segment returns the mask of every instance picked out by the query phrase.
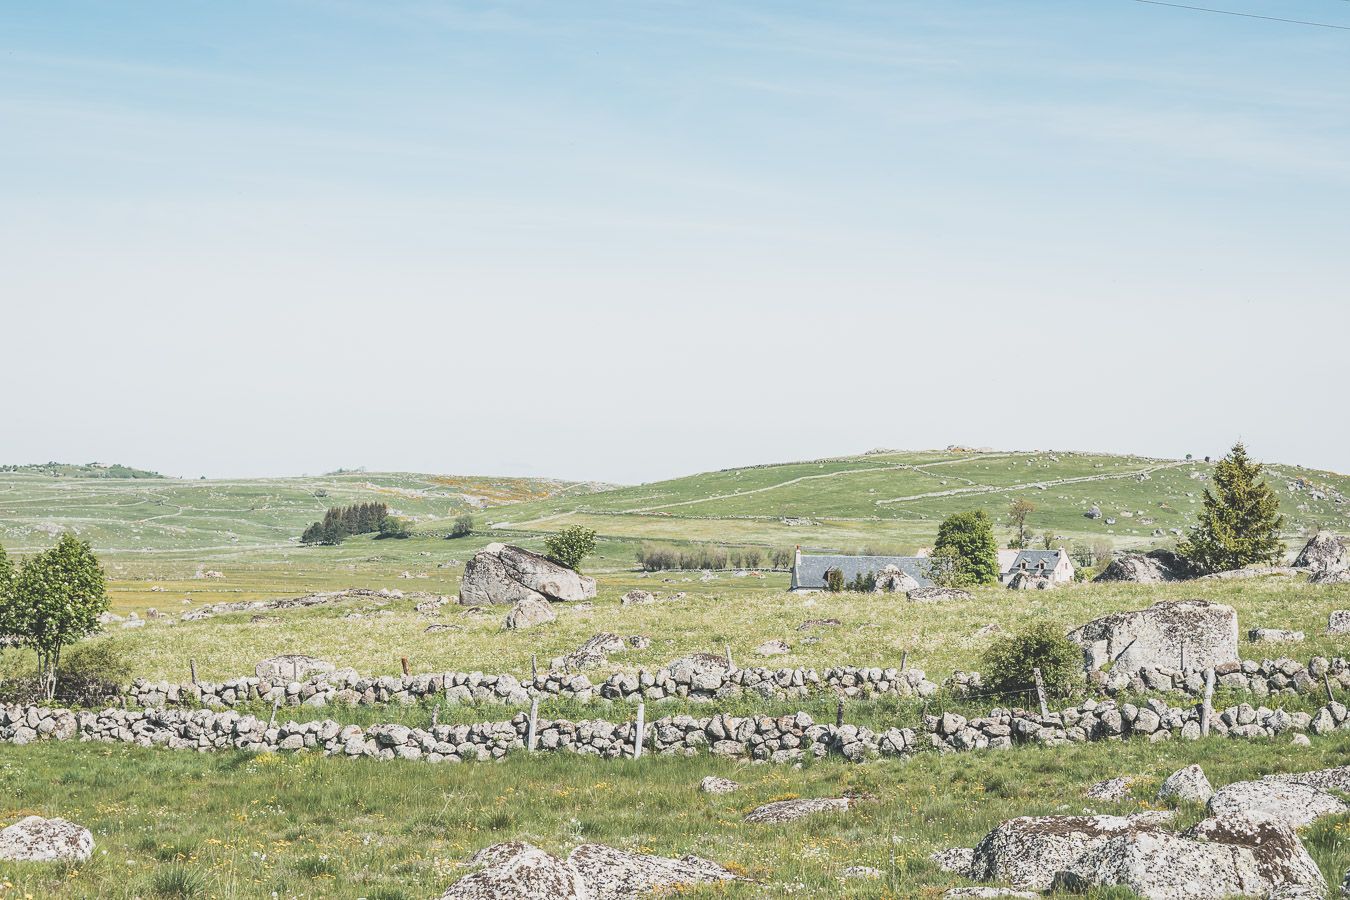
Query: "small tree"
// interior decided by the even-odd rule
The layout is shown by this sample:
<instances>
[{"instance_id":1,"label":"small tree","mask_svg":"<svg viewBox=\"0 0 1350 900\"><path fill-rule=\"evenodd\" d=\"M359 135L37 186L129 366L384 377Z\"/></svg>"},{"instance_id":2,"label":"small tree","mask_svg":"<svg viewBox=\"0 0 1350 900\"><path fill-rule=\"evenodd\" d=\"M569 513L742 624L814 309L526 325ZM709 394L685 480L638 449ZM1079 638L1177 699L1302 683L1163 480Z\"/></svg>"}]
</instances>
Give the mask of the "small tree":
<instances>
[{"instance_id":1,"label":"small tree","mask_svg":"<svg viewBox=\"0 0 1350 900\"><path fill-rule=\"evenodd\" d=\"M32 648L37 655L40 693L44 701L54 697L56 674L64 647L96 631L99 627L99 616L108 609L104 572L86 542L67 532L60 537L55 547L27 558L17 572L7 579L8 583L0 602L0 632L15 636L21 645Z\"/></svg>"},{"instance_id":2,"label":"small tree","mask_svg":"<svg viewBox=\"0 0 1350 900\"><path fill-rule=\"evenodd\" d=\"M950 558L954 567L954 576L961 584L970 585L998 584L999 580L996 543L990 518L983 509L951 515L940 526L932 557L940 559Z\"/></svg>"},{"instance_id":3,"label":"small tree","mask_svg":"<svg viewBox=\"0 0 1350 900\"><path fill-rule=\"evenodd\" d=\"M832 568L827 571L825 577L826 591L833 593L840 593L844 591L845 587L845 579L842 570Z\"/></svg>"},{"instance_id":4,"label":"small tree","mask_svg":"<svg viewBox=\"0 0 1350 900\"><path fill-rule=\"evenodd\" d=\"M1054 544L1056 539L1053 532L1048 531L1043 533L1041 537L1043 549L1047 551L1055 549Z\"/></svg>"},{"instance_id":5,"label":"small tree","mask_svg":"<svg viewBox=\"0 0 1350 900\"><path fill-rule=\"evenodd\" d=\"M1013 536L1009 543L1010 549L1024 549L1028 547L1031 537L1028 521L1030 514L1035 511L1035 505L1024 498L1015 498L1009 502L1008 519L1014 530Z\"/></svg>"},{"instance_id":6,"label":"small tree","mask_svg":"<svg viewBox=\"0 0 1350 900\"><path fill-rule=\"evenodd\" d=\"M1061 697L1074 693L1081 684L1083 651L1065 636L1059 628L1049 621L1041 620L1022 631L997 639L985 653L982 663L982 679L995 691L1007 694L1029 691L1035 687L1034 669L1039 668L1048 694Z\"/></svg>"},{"instance_id":7,"label":"small tree","mask_svg":"<svg viewBox=\"0 0 1350 900\"><path fill-rule=\"evenodd\" d=\"M387 516L381 520L378 530L377 539L395 538L402 539L412 537L412 522L406 518L394 516Z\"/></svg>"},{"instance_id":8,"label":"small tree","mask_svg":"<svg viewBox=\"0 0 1350 900\"><path fill-rule=\"evenodd\" d=\"M1280 514L1278 497L1266 483L1258 479L1264 467L1250 460L1243 444L1238 441L1226 457L1218 462L1213 478L1213 489L1206 488L1197 524L1190 529L1185 540L1178 545L1178 552L1204 572L1215 572L1236 569L1256 563L1275 563L1283 556L1284 546L1280 536L1285 520Z\"/></svg>"},{"instance_id":9,"label":"small tree","mask_svg":"<svg viewBox=\"0 0 1350 900\"><path fill-rule=\"evenodd\" d=\"M544 546L547 556L556 562L573 569L578 569L580 562L594 552L596 531L579 526L569 526L560 532L545 539Z\"/></svg>"},{"instance_id":10,"label":"small tree","mask_svg":"<svg viewBox=\"0 0 1350 900\"><path fill-rule=\"evenodd\" d=\"M466 513L458 516L454 522L449 536L452 538L460 538L468 536L473 533L475 526L475 521L471 514Z\"/></svg>"}]
</instances>

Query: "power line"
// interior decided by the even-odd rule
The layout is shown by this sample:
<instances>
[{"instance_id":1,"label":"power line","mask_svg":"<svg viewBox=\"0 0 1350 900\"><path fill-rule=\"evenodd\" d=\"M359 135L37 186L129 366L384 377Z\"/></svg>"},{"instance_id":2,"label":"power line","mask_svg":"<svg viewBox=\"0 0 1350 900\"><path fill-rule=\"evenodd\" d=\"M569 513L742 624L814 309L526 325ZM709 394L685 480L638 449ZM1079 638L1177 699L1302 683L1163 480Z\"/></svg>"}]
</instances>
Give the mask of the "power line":
<instances>
[{"instance_id":1,"label":"power line","mask_svg":"<svg viewBox=\"0 0 1350 900\"><path fill-rule=\"evenodd\" d=\"M1221 9L1189 5L1161 0L1133 0L1135 2L1168 7L1248 18L1332 29L1350 31L1350 26L1303 20L1299 20L1254 14Z\"/></svg>"}]
</instances>

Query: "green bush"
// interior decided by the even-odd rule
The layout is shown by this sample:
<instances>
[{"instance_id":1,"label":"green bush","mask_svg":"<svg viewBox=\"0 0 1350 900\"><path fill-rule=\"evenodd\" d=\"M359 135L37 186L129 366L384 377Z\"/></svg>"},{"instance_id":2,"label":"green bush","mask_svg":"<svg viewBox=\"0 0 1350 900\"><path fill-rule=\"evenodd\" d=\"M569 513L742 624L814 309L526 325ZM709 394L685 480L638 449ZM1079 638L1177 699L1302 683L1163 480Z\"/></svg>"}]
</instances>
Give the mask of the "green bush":
<instances>
[{"instance_id":1,"label":"green bush","mask_svg":"<svg viewBox=\"0 0 1350 900\"><path fill-rule=\"evenodd\" d=\"M560 532L545 539L544 544L546 555L554 561L573 569L578 569L580 562L594 552L596 531L579 526L570 526Z\"/></svg>"},{"instance_id":2,"label":"green bush","mask_svg":"<svg viewBox=\"0 0 1350 900\"><path fill-rule=\"evenodd\" d=\"M1068 697L1082 687L1083 654L1081 649L1066 637L1052 622L1041 620L1021 631L996 640L984 654L982 666L983 681L996 692L1010 694L1035 690L1033 668L1040 668L1047 694L1056 697Z\"/></svg>"},{"instance_id":3,"label":"green bush","mask_svg":"<svg viewBox=\"0 0 1350 900\"><path fill-rule=\"evenodd\" d=\"M461 515L456 518L449 536L451 538L460 538L468 536L472 534L475 527L475 522L473 516L467 513Z\"/></svg>"},{"instance_id":4,"label":"green bush","mask_svg":"<svg viewBox=\"0 0 1350 900\"><path fill-rule=\"evenodd\" d=\"M944 520L940 525L932 556L954 560L954 586L979 585L995 585L999 583L999 570L997 560L997 547L990 518L983 509L955 514Z\"/></svg>"},{"instance_id":5,"label":"green bush","mask_svg":"<svg viewBox=\"0 0 1350 900\"><path fill-rule=\"evenodd\" d=\"M826 572L825 582L827 591L834 593L841 593L845 588L845 581L843 573L837 569L831 569Z\"/></svg>"},{"instance_id":6,"label":"green bush","mask_svg":"<svg viewBox=\"0 0 1350 900\"><path fill-rule=\"evenodd\" d=\"M388 516L379 523L377 539L396 538L400 539L412 537L412 522L404 517Z\"/></svg>"}]
</instances>

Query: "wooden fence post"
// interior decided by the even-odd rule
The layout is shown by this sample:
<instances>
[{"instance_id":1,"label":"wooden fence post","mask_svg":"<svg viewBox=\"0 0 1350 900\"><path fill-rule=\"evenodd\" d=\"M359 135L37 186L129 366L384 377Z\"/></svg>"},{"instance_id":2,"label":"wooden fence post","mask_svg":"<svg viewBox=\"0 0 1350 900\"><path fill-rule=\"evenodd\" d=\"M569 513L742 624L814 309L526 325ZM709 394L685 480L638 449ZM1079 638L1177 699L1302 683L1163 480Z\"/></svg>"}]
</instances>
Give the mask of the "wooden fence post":
<instances>
[{"instance_id":1,"label":"wooden fence post","mask_svg":"<svg viewBox=\"0 0 1350 900\"><path fill-rule=\"evenodd\" d=\"M441 706L440 702L438 702L433 709L432 718L432 729L436 728L439 724L439 717Z\"/></svg>"},{"instance_id":2,"label":"wooden fence post","mask_svg":"<svg viewBox=\"0 0 1350 900\"><path fill-rule=\"evenodd\" d=\"M1215 669L1211 666L1206 672L1206 678L1205 689L1202 702L1200 727L1202 736L1208 736L1210 728L1210 720L1212 713L1212 701L1215 688Z\"/></svg>"},{"instance_id":3,"label":"wooden fence post","mask_svg":"<svg viewBox=\"0 0 1350 900\"><path fill-rule=\"evenodd\" d=\"M844 720L844 711L845 705L844 700L842 697L838 699L836 710L836 727L842 727Z\"/></svg>"},{"instance_id":4,"label":"wooden fence post","mask_svg":"<svg viewBox=\"0 0 1350 900\"><path fill-rule=\"evenodd\" d=\"M729 644L725 645L725 655L729 672L730 671L735 671L735 666Z\"/></svg>"},{"instance_id":5,"label":"wooden fence post","mask_svg":"<svg viewBox=\"0 0 1350 900\"><path fill-rule=\"evenodd\" d=\"M401 658L401 666L403 675L406 676L410 674L410 667L408 658L406 656Z\"/></svg>"},{"instance_id":6,"label":"wooden fence post","mask_svg":"<svg viewBox=\"0 0 1350 900\"><path fill-rule=\"evenodd\" d=\"M903 672L907 670L907 666L909 653L909 649L904 649L902 652L902 657L901 662L900 671Z\"/></svg>"},{"instance_id":7,"label":"wooden fence post","mask_svg":"<svg viewBox=\"0 0 1350 900\"><path fill-rule=\"evenodd\" d=\"M1324 685L1327 696L1328 703L1335 702L1335 700L1328 671L1324 671Z\"/></svg>"},{"instance_id":8,"label":"wooden fence post","mask_svg":"<svg viewBox=\"0 0 1350 900\"><path fill-rule=\"evenodd\" d=\"M197 668L195 658L189 660L191 682L195 687L198 683Z\"/></svg>"},{"instance_id":9,"label":"wooden fence post","mask_svg":"<svg viewBox=\"0 0 1350 900\"><path fill-rule=\"evenodd\" d=\"M639 701L637 712L636 724L634 738L633 758L636 760L641 758L645 736L645 702Z\"/></svg>"},{"instance_id":10,"label":"wooden fence post","mask_svg":"<svg viewBox=\"0 0 1350 900\"><path fill-rule=\"evenodd\" d=\"M538 676L537 661L537 654L531 654L531 676L532 682L537 680Z\"/></svg>"},{"instance_id":11,"label":"wooden fence post","mask_svg":"<svg viewBox=\"0 0 1350 900\"><path fill-rule=\"evenodd\" d=\"M537 722L539 701L537 696L532 699L529 715L527 737L527 751L532 753L536 750L537 732Z\"/></svg>"},{"instance_id":12,"label":"wooden fence post","mask_svg":"<svg viewBox=\"0 0 1350 900\"><path fill-rule=\"evenodd\" d=\"M277 698L274 703L270 718L269 717L268 731L275 727L275 725L277 714L282 703L282 698L284 695L284 689L281 688L282 692Z\"/></svg>"},{"instance_id":13,"label":"wooden fence post","mask_svg":"<svg viewBox=\"0 0 1350 900\"><path fill-rule=\"evenodd\" d=\"M1041 670L1037 667L1033 667L1033 673L1038 701L1042 718L1049 717L1049 710Z\"/></svg>"}]
</instances>

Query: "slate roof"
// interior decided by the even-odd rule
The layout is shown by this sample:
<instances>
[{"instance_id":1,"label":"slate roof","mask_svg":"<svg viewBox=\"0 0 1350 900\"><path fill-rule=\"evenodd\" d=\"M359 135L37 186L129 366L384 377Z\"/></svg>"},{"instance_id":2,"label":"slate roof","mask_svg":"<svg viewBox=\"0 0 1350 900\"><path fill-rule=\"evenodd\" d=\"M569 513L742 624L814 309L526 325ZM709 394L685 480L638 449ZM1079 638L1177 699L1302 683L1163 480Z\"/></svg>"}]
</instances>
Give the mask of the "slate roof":
<instances>
[{"instance_id":1,"label":"slate roof","mask_svg":"<svg viewBox=\"0 0 1350 900\"><path fill-rule=\"evenodd\" d=\"M842 573L846 584L851 583L858 574L879 574L887 565L894 565L912 578L923 588L934 584L928 577L928 563L926 559L918 557L865 556L841 555L810 555L802 554L800 564L793 567L791 589L824 590L826 571L837 568Z\"/></svg>"},{"instance_id":2,"label":"slate roof","mask_svg":"<svg viewBox=\"0 0 1350 900\"><path fill-rule=\"evenodd\" d=\"M1059 560L1059 550L1020 550L1009 569L1004 574L1017 571L1025 563L1027 569L1035 571L1040 563L1044 563L1045 572L1053 571Z\"/></svg>"}]
</instances>

